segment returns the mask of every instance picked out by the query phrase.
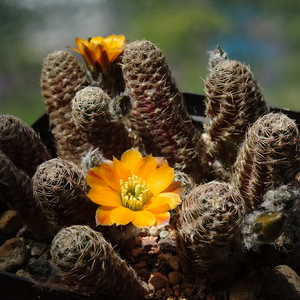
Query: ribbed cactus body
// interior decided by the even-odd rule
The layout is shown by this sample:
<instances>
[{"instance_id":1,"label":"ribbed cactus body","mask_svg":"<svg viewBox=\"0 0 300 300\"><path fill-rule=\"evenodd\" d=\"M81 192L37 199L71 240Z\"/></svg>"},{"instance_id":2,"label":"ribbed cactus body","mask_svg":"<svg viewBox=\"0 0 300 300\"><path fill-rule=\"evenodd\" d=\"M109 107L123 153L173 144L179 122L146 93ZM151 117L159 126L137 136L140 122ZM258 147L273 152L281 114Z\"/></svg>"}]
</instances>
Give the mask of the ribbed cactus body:
<instances>
[{"instance_id":1,"label":"ribbed cactus body","mask_svg":"<svg viewBox=\"0 0 300 300\"><path fill-rule=\"evenodd\" d=\"M88 86L76 93L72 103L72 114L74 122L76 125L82 132L87 142L94 147L99 148L107 159L112 159L114 156L120 159L121 155L132 146L127 129L121 120L115 120L110 109L110 107L112 100L101 88Z\"/></svg>"},{"instance_id":2,"label":"ribbed cactus body","mask_svg":"<svg viewBox=\"0 0 300 300\"><path fill-rule=\"evenodd\" d=\"M47 150L45 146L42 142L40 138L34 130L25 123L19 119L13 116L9 115L0 115L0 149L13 163L16 167L26 172L30 178L32 177L38 165L51 158Z\"/></svg>"},{"instance_id":3,"label":"ribbed cactus body","mask_svg":"<svg viewBox=\"0 0 300 300\"><path fill-rule=\"evenodd\" d=\"M204 280L213 281L220 279L224 276L223 269L230 274L230 271L226 269L234 261L230 258L239 235L240 225L242 221L242 216L244 209L244 205L238 193L234 190L232 186L224 182L212 181L211 182L197 186L187 195L183 203L178 223L178 249L183 263L183 267L186 273Z\"/></svg>"},{"instance_id":4,"label":"ribbed cactus body","mask_svg":"<svg viewBox=\"0 0 300 300\"><path fill-rule=\"evenodd\" d=\"M227 166L233 163L236 157L236 151L232 145L239 145L243 140L248 129L260 116L268 111L268 109L255 79L249 67L237 61L224 59L219 61L211 70L205 81L206 103L206 114L209 119L206 129L215 145L214 153L219 159L223 163ZM226 161L226 157L232 157L230 162ZM220 149L224 153L218 153Z\"/></svg>"},{"instance_id":5,"label":"ribbed cactus body","mask_svg":"<svg viewBox=\"0 0 300 300\"><path fill-rule=\"evenodd\" d=\"M53 229L50 223L48 223L44 216L42 208L35 200L33 196L32 185L31 180L25 172L18 168L0 151L0 200L5 201L10 209L17 211L20 217L33 233L36 238L40 240L50 240L53 236Z\"/></svg>"},{"instance_id":6,"label":"ribbed cactus body","mask_svg":"<svg viewBox=\"0 0 300 300\"><path fill-rule=\"evenodd\" d=\"M43 95L45 99L46 108L49 115L51 129L57 142L57 152L59 157L77 162L79 161L82 154L90 147L81 136L72 119L71 102L77 91L90 84L89 83L85 72L72 54L66 51L55 51L54 53L50 54L44 59L41 78L41 86L43 91Z\"/></svg>"},{"instance_id":7,"label":"ribbed cactus body","mask_svg":"<svg viewBox=\"0 0 300 300\"><path fill-rule=\"evenodd\" d=\"M268 190L273 189L283 184L288 184L294 182L296 174L299 172L299 132L296 123L284 114L280 113L270 113L263 116L256 121L249 130L244 143L241 148L234 166L235 172L232 181L234 185L238 188L249 210L255 210L262 202L262 198Z\"/></svg>"},{"instance_id":8,"label":"ribbed cactus body","mask_svg":"<svg viewBox=\"0 0 300 300\"><path fill-rule=\"evenodd\" d=\"M103 238L102 234L93 230L87 226L78 226L65 227L58 233L52 242L51 249L52 262L58 267L61 272L63 283L73 290L82 293L91 295L94 298L101 297L101 299L106 296L110 299L131 300L141 300L147 292L141 282L136 275L133 269L130 268L125 261L120 258L109 243Z\"/></svg>"},{"instance_id":9,"label":"ribbed cactus body","mask_svg":"<svg viewBox=\"0 0 300 300\"><path fill-rule=\"evenodd\" d=\"M94 218L96 209L95 205L87 196L89 188L85 180L84 174L77 165L69 161L63 160L59 158L55 158L46 162L39 166L33 178L33 188L34 196L38 202L43 208L46 217L52 222L57 225L57 228L76 224L81 224L94 225Z\"/></svg>"},{"instance_id":10,"label":"ribbed cactus body","mask_svg":"<svg viewBox=\"0 0 300 300\"><path fill-rule=\"evenodd\" d=\"M203 160L205 153L204 144L201 139L201 133L194 127L184 104L182 95L178 89L162 53L155 45L148 41L137 41L127 45L123 53L122 66L126 88L126 90L132 101L131 120L135 129L137 130L142 142L145 146L147 152L157 156L162 156L166 158L170 165L193 176L197 181L201 181L205 167Z\"/></svg>"}]
</instances>

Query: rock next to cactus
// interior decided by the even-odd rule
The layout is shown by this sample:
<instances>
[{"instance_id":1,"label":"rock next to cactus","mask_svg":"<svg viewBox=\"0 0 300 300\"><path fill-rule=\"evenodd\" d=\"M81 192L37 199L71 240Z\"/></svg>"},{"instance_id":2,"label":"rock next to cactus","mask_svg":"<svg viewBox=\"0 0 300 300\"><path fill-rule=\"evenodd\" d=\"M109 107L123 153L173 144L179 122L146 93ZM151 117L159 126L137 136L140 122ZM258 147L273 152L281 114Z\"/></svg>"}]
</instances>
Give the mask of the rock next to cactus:
<instances>
[{"instance_id":1,"label":"rock next to cactus","mask_svg":"<svg viewBox=\"0 0 300 300\"><path fill-rule=\"evenodd\" d=\"M233 256L234 251L238 248L238 242L240 235L240 228L244 211L244 203L239 194L232 186L224 182L212 181L196 187L192 189L183 202L177 226L178 228L178 237L177 239L178 253L182 260L184 272L190 276L193 276L197 280L205 282L214 282L230 278L231 274L230 269L233 271L233 266L235 262Z\"/></svg>"},{"instance_id":2,"label":"rock next to cactus","mask_svg":"<svg viewBox=\"0 0 300 300\"><path fill-rule=\"evenodd\" d=\"M36 170L37 166L51 158L49 153L38 134L29 126L21 120L13 116L9 115L0 115L0 149L12 162L16 167L24 171L30 177L32 177Z\"/></svg>"},{"instance_id":3,"label":"rock next to cactus","mask_svg":"<svg viewBox=\"0 0 300 300\"><path fill-rule=\"evenodd\" d=\"M85 177L83 172L75 163L58 158L54 158L40 165L37 170L33 178L33 191L35 199L43 209L45 217L47 217L50 223L53 223L57 231L62 227L77 224L84 224L93 226L95 222L95 218L96 206L87 196L89 188L86 182Z\"/></svg>"},{"instance_id":4,"label":"rock next to cactus","mask_svg":"<svg viewBox=\"0 0 300 300\"><path fill-rule=\"evenodd\" d=\"M196 129L193 124L185 106L181 92L178 89L164 57L163 53L152 43L148 41L136 41L127 45L124 51L122 61L122 66L126 90L132 101L131 119L134 129L137 130L142 142L145 146L147 153L151 153L156 156L162 156L166 158L171 166L188 174L195 178L197 183L203 181L206 168L205 156L206 150L203 142L201 138L201 132Z\"/></svg>"},{"instance_id":5,"label":"rock next to cactus","mask_svg":"<svg viewBox=\"0 0 300 300\"><path fill-rule=\"evenodd\" d=\"M121 119L115 119L112 114L111 107L112 99L101 89L97 87L88 86L77 92L72 102L72 114L75 125L81 130L87 142L94 147L102 150L104 157L111 160L114 156L119 159L124 152L132 147L132 143L127 129Z\"/></svg>"},{"instance_id":6,"label":"rock next to cactus","mask_svg":"<svg viewBox=\"0 0 300 300\"><path fill-rule=\"evenodd\" d=\"M63 284L67 285L70 289L85 294L92 296L96 299L104 297L123 300L138 300L143 299L148 292L146 286L137 276L134 270L128 266L126 262L120 258L111 245L103 237L101 233L97 232L86 226L75 225L62 229L55 237L52 242L51 249L52 263L59 269Z\"/></svg>"},{"instance_id":7,"label":"rock next to cactus","mask_svg":"<svg viewBox=\"0 0 300 300\"><path fill-rule=\"evenodd\" d=\"M91 147L81 136L81 132L76 127L72 118L72 111L71 102L76 93L84 87L90 85L85 71L72 54L67 51L55 51L44 59L42 70L41 81L42 92L45 100L46 107L50 120L50 127L56 141L56 145L58 156L64 159L68 159L79 164L81 156Z\"/></svg>"}]
</instances>

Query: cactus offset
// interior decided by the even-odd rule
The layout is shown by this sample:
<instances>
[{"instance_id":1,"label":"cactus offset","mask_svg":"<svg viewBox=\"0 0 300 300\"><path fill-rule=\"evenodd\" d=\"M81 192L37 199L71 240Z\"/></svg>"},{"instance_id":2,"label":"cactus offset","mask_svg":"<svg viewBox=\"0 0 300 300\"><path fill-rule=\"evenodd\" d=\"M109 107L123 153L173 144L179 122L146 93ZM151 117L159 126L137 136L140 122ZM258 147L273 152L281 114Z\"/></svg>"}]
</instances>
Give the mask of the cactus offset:
<instances>
[{"instance_id":1,"label":"cactus offset","mask_svg":"<svg viewBox=\"0 0 300 300\"><path fill-rule=\"evenodd\" d=\"M259 118L248 131L245 141L241 148L234 166L235 172L233 176L232 182L240 192L249 210L255 210L262 202L263 196L268 190L273 189L283 184L288 184L295 181L295 177L299 170L299 164L300 160L299 153L299 132L296 123L284 114L280 113L270 113Z\"/></svg>"},{"instance_id":2,"label":"cactus offset","mask_svg":"<svg viewBox=\"0 0 300 300\"><path fill-rule=\"evenodd\" d=\"M215 149L212 150L213 156L217 156L220 161L227 167L233 164L237 153L237 147L243 140L248 129L260 116L268 111L265 101L249 67L237 61L224 59L219 61L211 70L205 81L206 103L206 115L210 120L206 127L206 129L215 145ZM228 157L232 158L228 162ZM220 152L220 146L222 149Z\"/></svg>"},{"instance_id":3,"label":"cactus offset","mask_svg":"<svg viewBox=\"0 0 300 300\"><path fill-rule=\"evenodd\" d=\"M127 45L123 53L122 66L127 93L131 97L132 103L131 120L135 129L137 130L142 142L145 146L146 151L156 156L162 156L166 158L171 166L190 175L195 178L197 182L203 180L203 176L206 166L204 159L206 151L201 136L201 132L194 127L183 101L183 97L181 93L178 89L162 53L155 45L148 41L137 41Z\"/></svg>"},{"instance_id":4,"label":"cactus offset","mask_svg":"<svg viewBox=\"0 0 300 300\"><path fill-rule=\"evenodd\" d=\"M224 275L223 270L229 273L227 267L234 263L231 255L233 251L239 236L240 225L242 221L242 216L244 209L244 205L238 193L227 183L216 181L211 182L195 187L186 197L183 203L178 223L178 254L180 252L184 270L188 274L209 281L219 281Z\"/></svg>"},{"instance_id":5,"label":"cactus offset","mask_svg":"<svg viewBox=\"0 0 300 300\"><path fill-rule=\"evenodd\" d=\"M0 151L0 199L6 202L10 209L16 210L23 221L33 233L35 237L40 240L45 240L50 241L54 234L52 225L46 220L41 206L36 201L33 196L32 185L31 180L25 172L19 169Z\"/></svg>"},{"instance_id":6,"label":"cactus offset","mask_svg":"<svg viewBox=\"0 0 300 300\"><path fill-rule=\"evenodd\" d=\"M50 118L50 126L56 140L56 144L58 156L64 159L68 159L78 163L82 154L86 152L90 147L81 136L80 132L76 127L72 119L71 102L77 91L90 84L89 83L86 74L73 55L66 51L56 51L44 58L41 80L41 86L43 91L43 95L45 99L46 108Z\"/></svg>"},{"instance_id":7,"label":"cactus offset","mask_svg":"<svg viewBox=\"0 0 300 300\"><path fill-rule=\"evenodd\" d=\"M13 116L9 115L0 115L0 149L13 163L17 168L21 169L27 173L29 177L32 177L38 165L51 158L46 148L42 142L40 138L34 130L25 123L19 119Z\"/></svg>"},{"instance_id":8,"label":"cactus offset","mask_svg":"<svg viewBox=\"0 0 300 300\"><path fill-rule=\"evenodd\" d=\"M112 159L113 156L120 158L123 152L131 148L132 144L127 130L124 124L121 120L115 120L111 114L110 107L112 100L101 88L88 86L76 93L72 103L72 114L74 122L79 129L83 132L84 137L88 143L95 147L99 148L107 159Z\"/></svg>"},{"instance_id":9,"label":"cactus offset","mask_svg":"<svg viewBox=\"0 0 300 300\"><path fill-rule=\"evenodd\" d=\"M77 165L72 162L60 159L61 158L55 158L48 161L39 166L33 178L33 189L34 195L39 204L43 207L45 214L56 226L58 228L75 224L85 224L93 226L95 223L94 219L96 208L95 204L91 202L87 195L89 189L82 171Z\"/></svg>"},{"instance_id":10,"label":"cactus offset","mask_svg":"<svg viewBox=\"0 0 300 300\"><path fill-rule=\"evenodd\" d=\"M81 226L77 225L62 229L56 236L53 241L51 247L52 262L61 271L62 281L71 289L80 293L87 294L94 298L111 296L114 299L127 300L125 299L136 300L144 299L143 298L147 291L142 283L135 273L133 269L129 267L125 261L120 258L111 245L103 238L102 234L93 230L87 226Z\"/></svg>"}]
</instances>

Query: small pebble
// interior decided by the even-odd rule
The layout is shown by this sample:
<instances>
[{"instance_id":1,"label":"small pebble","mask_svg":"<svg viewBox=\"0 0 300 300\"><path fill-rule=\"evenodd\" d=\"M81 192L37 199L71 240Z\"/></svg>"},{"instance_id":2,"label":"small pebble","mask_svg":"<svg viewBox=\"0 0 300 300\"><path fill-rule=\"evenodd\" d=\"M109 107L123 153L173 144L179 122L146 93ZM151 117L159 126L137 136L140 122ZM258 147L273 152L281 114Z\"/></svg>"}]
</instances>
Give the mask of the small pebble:
<instances>
[{"instance_id":1,"label":"small pebble","mask_svg":"<svg viewBox=\"0 0 300 300\"><path fill-rule=\"evenodd\" d=\"M134 264L134 268L137 269L146 268L147 266L147 262L145 261L141 261L141 262Z\"/></svg>"},{"instance_id":2,"label":"small pebble","mask_svg":"<svg viewBox=\"0 0 300 300\"><path fill-rule=\"evenodd\" d=\"M139 277L144 281L148 281L150 277L150 272L147 270L149 269L143 268L139 269L136 272L138 277Z\"/></svg>"},{"instance_id":3,"label":"small pebble","mask_svg":"<svg viewBox=\"0 0 300 300\"><path fill-rule=\"evenodd\" d=\"M157 273L151 274L148 282L148 286L150 290L154 290L156 291L158 290L166 287L166 282L165 278L162 277L165 275L163 275L158 272Z\"/></svg>"},{"instance_id":4,"label":"small pebble","mask_svg":"<svg viewBox=\"0 0 300 300\"><path fill-rule=\"evenodd\" d=\"M169 263L171 267L173 270L178 272L180 269L179 258L176 256L171 256L169 259Z\"/></svg>"},{"instance_id":5,"label":"small pebble","mask_svg":"<svg viewBox=\"0 0 300 300\"><path fill-rule=\"evenodd\" d=\"M133 257L137 257L142 254L144 253L144 249L142 248L135 248L131 250L131 253Z\"/></svg>"},{"instance_id":6,"label":"small pebble","mask_svg":"<svg viewBox=\"0 0 300 300\"><path fill-rule=\"evenodd\" d=\"M157 236L159 235L159 231L157 227L156 226L152 226L149 230L149 234L152 236L158 237Z\"/></svg>"},{"instance_id":7,"label":"small pebble","mask_svg":"<svg viewBox=\"0 0 300 300\"><path fill-rule=\"evenodd\" d=\"M173 271L174 272L169 273L168 276L169 280L172 285L176 285L181 283L183 279L183 275L181 273Z\"/></svg>"},{"instance_id":8,"label":"small pebble","mask_svg":"<svg viewBox=\"0 0 300 300\"><path fill-rule=\"evenodd\" d=\"M178 284L173 286L173 290L181 290L181 286Z\"/></svg>"},{"instance_id":9,"label":"small pebble","mask_svg":"<svg viewBox=\"0 0 300 300\"><path fill-rule=\"evenodd\" d=\"M18 230L23 226L23 223L18 214L15 210L6 210L0 217L0 234L8 235L12 234Z\"/></svg>"},{"instance_id":10,"label":"small pebble","mask_svg":"<svg viewBox=\"0 0 300 300\"><path fill-rule=\"evenodd\" d=\"M159 235L161 239L163 239L167 237L168 237L168 236L170 232L165 230L164 230L160 232Z\"/></svg>"},{"instance_id":11,"label":"small pebble","mask_svg":"<svg viewBox=\"0 0 300 300\"><path fill-rule=\"evenodd\" d=\"M7 240L0 248L0 270L9 272L16 268L20 266L26 261L27 255L27 249L25 244L18 238L14 238Z\"/></svg>"}]
</instances>

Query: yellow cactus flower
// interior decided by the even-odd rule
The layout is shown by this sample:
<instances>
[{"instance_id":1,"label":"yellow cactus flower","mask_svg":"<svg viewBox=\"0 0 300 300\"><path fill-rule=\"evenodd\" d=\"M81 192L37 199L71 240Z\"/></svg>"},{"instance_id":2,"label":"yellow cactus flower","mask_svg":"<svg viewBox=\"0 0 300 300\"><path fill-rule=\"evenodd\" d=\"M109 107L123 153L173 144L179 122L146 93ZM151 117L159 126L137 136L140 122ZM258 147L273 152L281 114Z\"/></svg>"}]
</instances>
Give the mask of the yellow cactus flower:
<instances>
[{"instance_id":1,"label":"yellow cactus flower","mask_svg":"<svg viewBox=\"0 0 300 300\"><path fill-rule=\"evenodd\" d=\"M137 227L145 227L165 225L169 223L170 217L169 209L171 210L181 203L179 194L182 192L181 183L173 181L174 177L174 170L168 164L166 160L157 159L150 155L143 157L140 152L134 149L130 149L123 153L121 160L114 158L111 163L103 163L98 167L93 168L88 171L87 182L91 188L87 196L95 203L100 205L96 213L96 221L98 225L125 225L131 222Z\"/></svg>"},{"instance_id":2,"label":"yellow cactus flower","mask_svg":"<svg viewBox=\"0 0 300 300\"><path fill-rule=\"evenodd\" d=\"M110 63L114 61L123 51L126 44L125 35L111 35L106 38L99 36L88 39L75 38L75 42L78 48L78 49L71 47L70 48L80 53L83 57L88 67L92 72L92 73L96 71L104 73L109 73L110 67Z\"/></svg>"}]
</instances>

